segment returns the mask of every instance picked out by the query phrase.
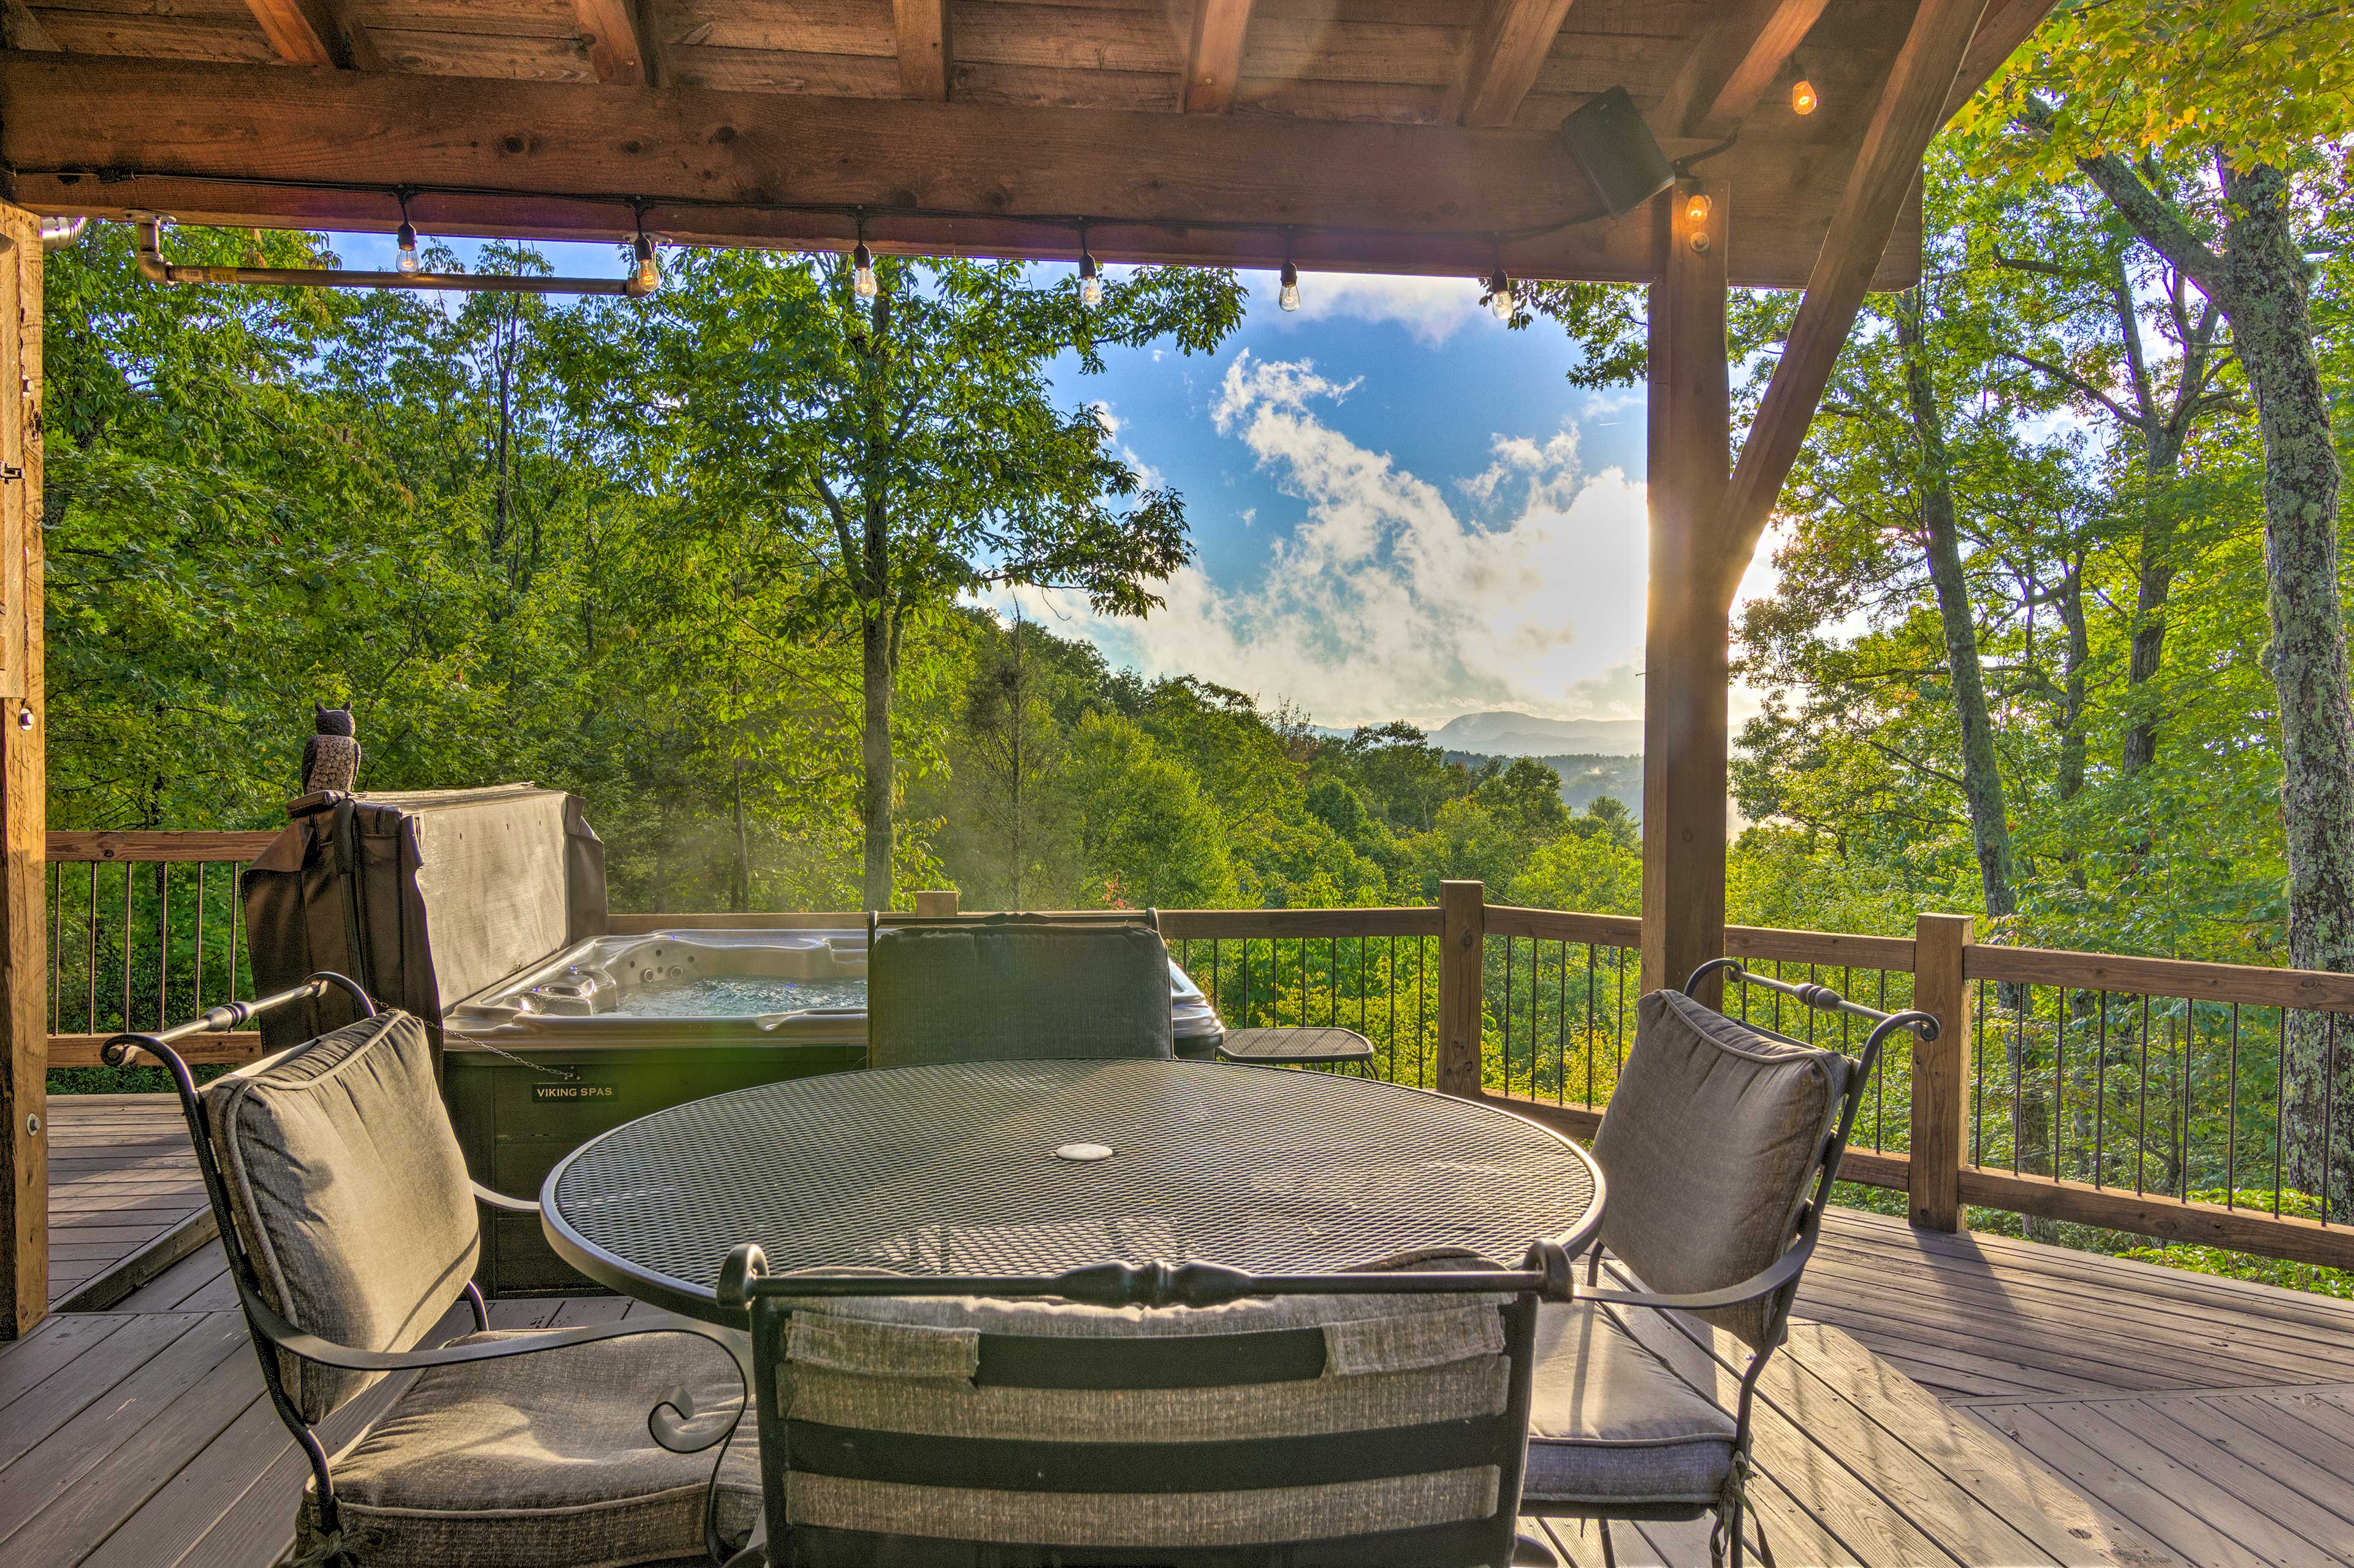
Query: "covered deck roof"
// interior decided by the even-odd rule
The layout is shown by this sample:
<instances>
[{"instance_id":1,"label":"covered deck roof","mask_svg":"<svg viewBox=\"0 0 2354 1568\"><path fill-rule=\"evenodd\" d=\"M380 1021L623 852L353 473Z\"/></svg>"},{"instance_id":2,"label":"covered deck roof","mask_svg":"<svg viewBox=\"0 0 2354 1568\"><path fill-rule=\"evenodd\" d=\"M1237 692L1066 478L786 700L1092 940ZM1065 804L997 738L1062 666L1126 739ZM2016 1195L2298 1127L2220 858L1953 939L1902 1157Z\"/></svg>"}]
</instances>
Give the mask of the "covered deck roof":
<instances>
[{"instance_id":1,"label":"covered deck roof","mask_svg":"<svg viewBox=\"0 0 2354 1568\"><path fill-rule=\"evenodd\" d=\"M1081 220L1104 260L1432 272L1648 282L1660 274L1665 237L1646 211L1609 220L1554 134L1563 117L1612 86L1626 88L1672 158L1740 140L1705 166L1711 183L1741 192L1725 260L1734 286L1806 284L1885 97L1919 7L1897 0L177 0L169 9L95 0L53 5L8 0L1 145L19 204L46 214L167 213L186 222L391 229L405 185L420 228L556 238L627 238L639 225L684 243L849 246L863 212L871 243L916 250L1071 258ZM2051 0L1988 0L1955 78L1927 87L1938 119L1975 90L2049 9ZM1873 275L1879 287L1904 286L1918 274L1918 207L1912 207ZM1819 109L1797 114L1790 88L1802 76L1817 88Z\"/></svg>"}]
</instances>

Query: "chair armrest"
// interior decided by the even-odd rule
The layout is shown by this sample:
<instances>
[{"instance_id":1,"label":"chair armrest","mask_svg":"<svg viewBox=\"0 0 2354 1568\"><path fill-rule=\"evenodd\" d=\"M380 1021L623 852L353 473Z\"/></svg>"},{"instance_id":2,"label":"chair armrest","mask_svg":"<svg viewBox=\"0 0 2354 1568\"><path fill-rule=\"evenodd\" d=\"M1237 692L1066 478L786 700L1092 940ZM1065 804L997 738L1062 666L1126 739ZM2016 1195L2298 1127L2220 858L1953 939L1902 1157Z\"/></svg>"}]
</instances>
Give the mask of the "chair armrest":
<instances>
[{"instance_id":1,"label":"chair armrest","mask_svg":"<svg viewBox=\"0 0 2354 1568\"><path fill-rule=\"evenodd\" d=\"M1791 1283L1802 1274L1814 1248L1811 1239L1790 1247L1768 1267L1744 1280L1716 1290L1677 1295L1615 1290L1579 1289L1577 1299L1675 1311L1705 1311L1742 1305L1764 1298Z\"/></svg>"},{"instance_id":2,"label":"chair armrest","mask_svg":"<svg viewBox=\"0 0 2354 1568\"><path fill-rule=\"evenodd\" d=\"M542 1212L536 1200L515 1197L496 1192L478 1182L470 1182L475 1199L485 1205L505 1212L537 1215Z\"/></svg>"}]
</instances>

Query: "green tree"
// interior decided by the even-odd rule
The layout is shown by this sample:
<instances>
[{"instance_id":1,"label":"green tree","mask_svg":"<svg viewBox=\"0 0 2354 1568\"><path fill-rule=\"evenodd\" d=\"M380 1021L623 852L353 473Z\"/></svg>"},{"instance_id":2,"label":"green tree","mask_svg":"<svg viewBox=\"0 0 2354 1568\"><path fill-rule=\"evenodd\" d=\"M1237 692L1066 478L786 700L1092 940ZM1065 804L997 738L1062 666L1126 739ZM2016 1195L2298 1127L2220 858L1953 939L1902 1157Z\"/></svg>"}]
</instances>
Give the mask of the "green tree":
<instances>
[{"instance_id":1,"label":"green tree","mask_svg":"<svg viewBox=\"0 0 2354 1568\"><path fill-rule=\"evenodd\" d=\"M1240 320L1240 287L1228 272L1150 268L1108 288L1100 308L1084 307L1073 280L1042 283L1024 265L883 260L871 301L854 291L850 266L771 253L726 251L681 255L663 292L612 341L605 408L650 483L684 499L675 518L685 528L718 531L797 587L787 621L795 635L854 639L861 670L862 897L870 907L891 902L896 842L893 700L909 630L968 593L1002 585L1076 588L1101 612L1140 613L1161 603L1150 588L1191 555L1180 497L1142 485L1092 409L1059 406L1052 371L1061 355L1094 370L1105 346L1169 340L1188 353L1211 348Z\"/></svg>"}]
</instances>

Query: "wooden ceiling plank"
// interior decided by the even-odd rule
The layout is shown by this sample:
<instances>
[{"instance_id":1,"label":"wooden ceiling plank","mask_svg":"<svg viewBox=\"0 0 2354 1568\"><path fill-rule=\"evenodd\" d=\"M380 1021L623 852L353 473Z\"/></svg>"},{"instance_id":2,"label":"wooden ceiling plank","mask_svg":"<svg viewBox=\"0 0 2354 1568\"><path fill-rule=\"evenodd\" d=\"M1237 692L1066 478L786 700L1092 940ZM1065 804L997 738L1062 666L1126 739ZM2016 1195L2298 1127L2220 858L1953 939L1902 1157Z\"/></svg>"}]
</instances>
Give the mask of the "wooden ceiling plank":
<instances>
[{"instance_id":1,"label":"wooden ceiling plank","mask_svg":"<svg viewBox=\"0 0 2354 1568\"><path fill-rule=\"evenodd\" d=\"M1512 276L1643 282L1659 271L1658 238L1647 218L1596 223L1593 193L1551 132L740 91L674 84L657 96L599 84L325 71L31 53L0 53L0 156L20 204L46 213L119 219L131 208L169 211L190 224L386 230L398 218L390 186L415 186L417 221L442 233L605 240L632 231L631 197L647 201L649 227L683 243L824 247L847 242L849 208L870 208L875 243L937 253L1068 257L1076 236L1064 215L1091 215L1090 245L1105 260L1279 266L1288 245L1303 267L1476 278L1496 263L1494 234L1529 231L1502 248ZM1789 150L1762 141L1737 146L1707 166L1744 191L1747 221L1729 247L1728 273L1739 287L1793 287L1806 279L1838 209L1848 164L1829 149ZM1903 288L1918 277L1918 228L1907 228L1876 282ZM1701 151L1702 143L1670 138L1670 156Z\"/></svg>"},{"instance_id":2,"label":"wooden ceiling plank","mask_svg":"<svg viewBox=\"0 0 2354 1568\"><path fill-rule=\"evenodd\" d=\"M366 28L352 13L349 0L246 0L249 7L280 60L294 64L369 71L383 70L383 62Z\"/></svg>"},{"instance_id":3,"label":"wooden ceiling plank","mask_svg":"<svg viewBox=\"0 0 2354 1568\"><path fill-rule=\"evenodd\" d=\"M1190 114L1225 114L1232 104L1240 74L1253 0L1197 0L1183 96L1183 109Z\"/></svg>"},{"instance_id":4,"label":"wooden ceiling plank","mask_svg":"<svg viewBox=\"0 0 2354 1568\"><path fill-rule=\"evenodd\" d=\"M1948 119L1974 97L2056 7L2057 0L1992 0L1967 52L1945 111Z\"/></svg>"},{"instance_id":5,"label":"wooden ceiling plank","mask_svg":"<svg viewBox=\"0 0 2354 1568\"><path fill-rule=\"evenodd\" d=\"M1469 126L1495 127L1511 124L1553 48L1574 0L1492 0L1484 24L1474 37L1463 69L1448 102L1447 118Z\"/></svg>"},{"instance_id":6,"label":"wooden ceiling plank","mask_svg":"<svg viewBox=\"0 0 2354 1568\"><path fill-rule=\"evenodd\" d=\"M1728 604L1757 546L1882 258L1883 248L1914 186L1927 145L1945 120L1945 107L1988 0L1923 0L1886 80L1776 369L1741 452L1725 502L1721 590Z\"/></svg>"},{"instance_id":7,"label":"wooden ceiling plank","mask_svg":"<svg viewBox=\"0 0 2354 1568\"><path fill-rule=\"evenodd\" d=\"M585 38L591 69L599 82L620 85L652 85L653 76L642 7L631 0L572 0L572 8Z\"/></svg>"},{"instance_id":8,"label":"wooden ceiling plank","mask_svg":"<svg viewBox=\"0 0 2354 1568\"><path fill-rule=\"evenodd\" d=\"M949 97L953 63L949 0L893 0L897 40L897 61L904 97L913 100L945 102Z\"/></svg>"},{"instance_id":9,"label":"wooden ceiling plank","mask_svg":"<svg viewBox=\"0 0 2354 1568\"><path fill-rule=\"evenodd\" d=\"M1665 100L1659 122L1674 132L1702 136L1723 136L1749 115L1777 79L1826 8L1829 0L1749 0L1723 17L1688 55Z\"/></svg>"}]
</instances>

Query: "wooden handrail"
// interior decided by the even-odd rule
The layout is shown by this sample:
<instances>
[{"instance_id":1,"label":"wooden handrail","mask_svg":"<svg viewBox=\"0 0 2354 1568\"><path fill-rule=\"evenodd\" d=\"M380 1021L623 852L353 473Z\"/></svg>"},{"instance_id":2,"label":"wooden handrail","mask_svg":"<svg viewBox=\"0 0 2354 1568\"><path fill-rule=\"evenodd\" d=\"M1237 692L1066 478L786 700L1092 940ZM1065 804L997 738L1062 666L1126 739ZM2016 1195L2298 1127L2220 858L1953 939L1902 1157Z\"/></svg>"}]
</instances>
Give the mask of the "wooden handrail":
<instances>
[{"instance_id":1,"label":"wooden handrail","mask_svg":"<svg viewBox=\"0 0 2354 1568\"><path fill-rule=\"evenodd\" d=\"M253 859L279 835L273 832L122 831L119 832L53 831L46 834L46 858L52 863L162 862L177 863L244 862Z\"/></svg>"},{"instance_id":2,"label":"wooden handrail","mask_svg":"<svg viewBox=\"0 0 2354 1568\"><path fill-rule=\"evenodd\" d=\"M2184 960L1981 945L1973 948L1965 969L1971 980L2060 986L2074 990L2177 997L2219 1003L2354 1012L2354 975Z\"/></svg>"}]
</instances>

